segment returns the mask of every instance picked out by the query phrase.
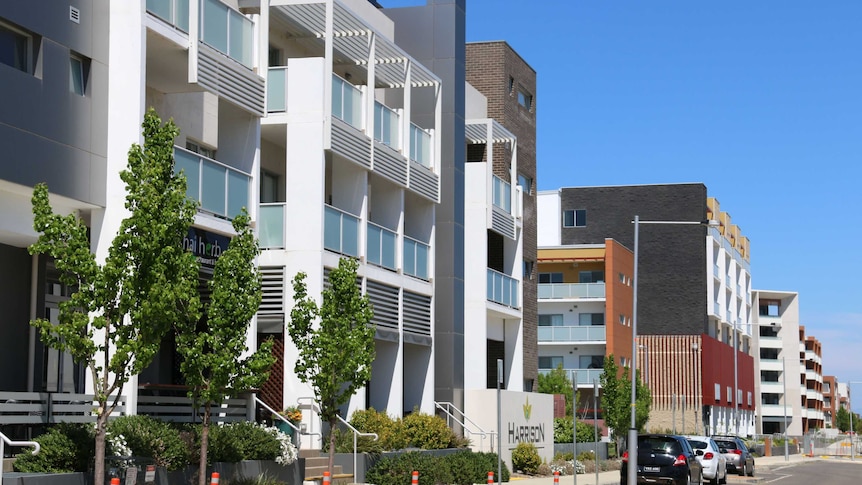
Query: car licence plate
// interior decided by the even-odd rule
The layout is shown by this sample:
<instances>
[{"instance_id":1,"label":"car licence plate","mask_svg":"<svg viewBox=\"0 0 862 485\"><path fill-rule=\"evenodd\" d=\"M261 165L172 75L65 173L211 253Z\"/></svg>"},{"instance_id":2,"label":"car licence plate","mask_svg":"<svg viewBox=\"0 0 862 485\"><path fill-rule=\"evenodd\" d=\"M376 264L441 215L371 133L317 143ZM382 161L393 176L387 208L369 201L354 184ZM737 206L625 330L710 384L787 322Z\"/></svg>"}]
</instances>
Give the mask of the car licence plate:
<instances>
[{"instance_id":1,"label":"car licence plate","mask_svg":"<svg viewBox=\"0 0 862 485\"><path fill-rule=\"evenodd\" d=\"M660 467L656 466L644 466L643 468L644 472L650 472L655 473L660 472Z\"/></svg>"}]
</instances>

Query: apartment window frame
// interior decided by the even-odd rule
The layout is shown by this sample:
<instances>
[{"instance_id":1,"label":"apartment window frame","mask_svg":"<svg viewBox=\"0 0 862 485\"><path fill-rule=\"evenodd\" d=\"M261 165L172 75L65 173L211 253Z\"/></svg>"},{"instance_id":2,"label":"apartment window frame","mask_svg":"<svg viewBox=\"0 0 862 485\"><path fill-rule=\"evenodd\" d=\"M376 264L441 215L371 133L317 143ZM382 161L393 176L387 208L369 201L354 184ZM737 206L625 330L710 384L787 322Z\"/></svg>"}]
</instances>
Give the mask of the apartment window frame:
<instances>
[{"instance_id":1,"label":"apartment window frame","mask_svg":"<svg viewBox=\"0 0 862 485\"><path fill-rule=\"evenodd\" d=\"M538 326L543 327L555 327L564 326L564 314L538 314Z\"/></svg>"},{"instance_id":2,"label":"apartment window frame","mask_svg":"<svg viewBox=\"0 0 862 485\"><path fill-rule=\"evenodd\" d=\"M605 326L605 313L578 313L578 326Z\"/></svg>"},{"instance_id":3,"label":"apartment window frame","mask_svg":"<svg viewBox=\"0 0 862 485\"><path fill-rule=\"evenodd\" d=\"M586 209L574 209L570 210L563 210L563 227L569 228L576 227L586 227L587 223L586 218Z\"/></svg>"},{"instance_id":4,"label":"apartment window frame","mask_svg":"<svg viewBox=\"0 0 862 485\"><path fill-rule=\"evenodd\" d=\"M533 187L533 181L532 177L530 177L519 172L517 175L517 185L522 188L522 192L526 195L532 195Z\"/></svg>"},{"instance_id":5,"label":"apartment window frame","mask_svg":"<svg viewBox=\"0 0 862 485\"><path fill-rule=\"evenodd\" d=\"M564 364L563 356L539 356L537 364L539 369L548 369L553 370ZM546 364L543 367L543 361Z\"/></svg>"},{"instance_id":6,"label":"apartment window frame","mask_svg":"<svg viewBox=\"0 0 862 485\"><path fill-rule=\"evenodd\" d=\"M605 282L605 274L604 270L584 270L578 272L578 283L601 283Z\"/></svg>"},{"instance_id":7,"label":"apartment window frame","mask_svg":"<svg viewBox=\"0 0 862 485\"><path fill-rule=\"evenodd\" d=\"M34 68L35 64L34 59L34 35L25 30L8 23L0 21L0 63L8 66L12 68L28 74L34 74ZM4 51L6 47L6 42L11 41L8 47L12 47L11 57L8 60Z\"/></svg>"},{"instance_id":8,"label":"apartment window frame","mask_svg":"<svg viewBox=\"0 0 862 485\"><path fill-rule=\"evenodd\" d=\"M186 149L197 154L213 160L217 160L216 157L217 149L212 148L204 144L193 139L187 139L185 145Z\"/></svg>"},{"instance_id":9,"label":"apartment window frame","mask_svg":"<svg viewBox=\"0 0 862 485\"><path fill-rule=\"evenodd\" d=\"M533 107L533 103L534 99L532 94L523 87L519 85L517 91L517 100L519 105L529 111L532 111Z\"/></svg>"},{"instance_id":10,"label":"apartment window frame","mask_svg":"<svg viewBox=\"0 0 862 485\"><path fill-rule=\"evenodd\" d=\"M71 92L82 97L86 95L88 83L89 69L89 59L81 55L71 51L70 56L70 84L69 88Z\"/></svg>"}]
</instances>

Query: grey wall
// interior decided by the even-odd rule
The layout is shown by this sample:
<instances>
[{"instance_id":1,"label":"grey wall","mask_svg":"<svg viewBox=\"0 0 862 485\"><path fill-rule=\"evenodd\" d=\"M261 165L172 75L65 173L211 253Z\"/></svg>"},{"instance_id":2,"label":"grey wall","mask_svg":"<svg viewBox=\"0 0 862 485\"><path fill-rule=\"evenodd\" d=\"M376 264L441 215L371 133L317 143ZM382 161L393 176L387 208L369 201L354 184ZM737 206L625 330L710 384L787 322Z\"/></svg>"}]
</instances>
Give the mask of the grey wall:
<instances>
[{"instance_id":1,"label":"grey wall","mask_svg":"<svg viewBox=\"0 0 862 485\"><path fill-rule=\"evenodd\" d=\"M6 0L0 3L0 21L33 34L33 47L36 63L35 71L29 74L0 63L0 150L5 160L0 166L0 179L31 186L38 182L47 182L52 192L103 206L107 142L107 118L108 0L77 0L73 3L80 11L80 24L69 21L70 3L62 0L40 0L37 9L31 0ZM90 60L84 97L70 92L69 58L72 51Z\"/></svg>"},{"instance_id":2,"label":"grey wall","mask_svg":"<svg viewBox=\"0 0 862 485\"><path fill-rule=\"evenodd\" d=\"M638 332L642 334L683 335L699 335L707 330L706 226L640 224L639 236ZM601 244L606 237L615 239L633 250L634 229L632 222L635 214L643 221L703 221L706 217L706 187L702 184L672 184L632 186L568 188L561 189L561 210L586 209L586 227L561 228L561 244ZM605 275L606 279L616 275Z\"/></svg>"},{"instance_id":3,"label":"grey wall","mask_svg":"<svg viewBox=\"0 0 862 485\"><path fill-rule=\"evenodd\" d=\"M0 342L5 343L0 351L0 369L5 369L0 374L0 390L13 391L27 391L27 377L26 366L28 361L29 313L31 278L31 258L26 249L0 244Z\"/></svg>"},{"instance_id":4,"label":"grey wall","mask_svg":"<svg viewBox=\"0 0 862 485\"><path fill-rule=\"evenodd\" d=\"M395 41L421 63L432 70L442 81L442 133L441 202L436 211L435 333L435 400L451 402L463 410L464 366L464 179L465 145L464 119L465 103L465 20L466 0L429 0L426 6L384 9L384 13L395 21Z\"/></svg>"}]
</instances>

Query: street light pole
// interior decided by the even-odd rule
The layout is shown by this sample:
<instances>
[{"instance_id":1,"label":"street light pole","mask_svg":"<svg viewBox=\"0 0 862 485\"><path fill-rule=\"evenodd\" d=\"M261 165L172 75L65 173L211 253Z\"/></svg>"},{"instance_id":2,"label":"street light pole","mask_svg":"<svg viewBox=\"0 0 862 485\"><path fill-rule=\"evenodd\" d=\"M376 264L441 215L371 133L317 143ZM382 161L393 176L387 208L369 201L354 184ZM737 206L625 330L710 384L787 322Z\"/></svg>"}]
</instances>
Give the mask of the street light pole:
<instances>
[{"instance_id":1,"label":"street light pole","mask_svg":"<svg viewBox=\"0 0 862 485\"><path fill-rule=\"evenodd\" d=\"M637 484L637 439L638 433L636 423L636 393L637 333L638 272L639 250L639 224L684 225L717 226L718 222L713 220L697 221L641 221L638 215L635 215L633 220L634 228L634 247L633 256L634 260L633 277L632 324L632 358L630 367L631 373L631 420L628 435L628 455L627 484Z\"/></svg>"},{"instance_id":2,"label":"street light pole","mask_svg":"<svg viewBox=\"0 0 862 485\"><path fill-rule=\"evenodd\" d=\"M630 427L628 435L628 455L629 461L628 466L627 483L632 484L637 484L637 437L638 433L636 425L636 379L637 331L637 306L638 284L638 270L639 216L635 214L634 219L634 249L633 256L634 260L633 277L632 324L632 361L630 366L631 372L631 397L630 410L631 418Z\"/></svg>"},{"instance_id":3,"label":"street light pole","mask_svg":"<svg viewBox=\"0 0 862 485\"><path fill-rule=\"evenodd\" d=\"M851 385L854 384L858 384L862 383L862 381L848 381L848 396L849 400L848 409L850 413L850 429L851 451L851 460L855 461L855 441L856 435L855 428L853 422L854 414L852 410Z\"/></svg>"},{"instance_id":4,"label":"street light pole","mask_svg":"<svg viewBox=\"0 0 862 485\"><path fill-rule=\"evenodd\" d=\"M787 392L786 357L782 358L783 390L784 414L784 452L785 462L789 461L788 440L788 434L787 429L788 425L787 420Z\"/></svg>"}]
</instances>

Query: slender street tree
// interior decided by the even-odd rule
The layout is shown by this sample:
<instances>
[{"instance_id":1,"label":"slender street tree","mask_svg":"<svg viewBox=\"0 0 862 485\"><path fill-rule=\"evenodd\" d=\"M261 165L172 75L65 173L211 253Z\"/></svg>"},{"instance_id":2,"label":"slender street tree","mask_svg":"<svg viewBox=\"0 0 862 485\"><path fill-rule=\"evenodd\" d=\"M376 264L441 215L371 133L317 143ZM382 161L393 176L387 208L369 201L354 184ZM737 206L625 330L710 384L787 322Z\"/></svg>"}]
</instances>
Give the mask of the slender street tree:
<instances>
[{"instance_id":1,"label":"slender street tree","mask_svg":"<svg viewBox=\"0 0 862 485\"><path fill-rule=\"evenodd\" d=\"M622 450L622 443L631 424L631 375L628 367L623 368L622 374L615 362L613 354L605 357L604 368L600 379L602 391L601 405L606 424L611 428L618 450ZM642 431L649 418L651 403L651 394L649 388L641 382L639 372L636 375L636 414L635 419L638 432Z\"/></svg>"},{"instance_id":2,"label":"slender street tree","mask_svg":"<svg viewBox=\"0 0 862 485\"><path fill-rule=\"evenodd\" d=\"M569 373L563 369L562 364L558 364L557 368L553 369L546 374L539 374L538 379L537 388L539 393L552 394L560 394L564 396L565 402L565 416L573 416L573 387L572 382L569 378Z\"/></svg>"},{"instance_id":3,"label":"slender street tree","mask_svg":"<svg viewBox=\"0 0 862 485\"><path fill-rule=\"evenodd\" d=\"M374 314L367 296L362 295L357 280L357 260L342 257L338 266L330 271L328 279L330 285L322 293L322 303L319 307L315 300L309 296L305 282L306 273L298 273L293 280L295 306L292 310L288 330L290 337L300 353L293 369L301 381L311 386L319 406L321 419L329 424L329 472L333 472L336 429L339 407L350 399L358 389L366 385L371 378L371 365L374 359L374 328L369 324Z\"/></svg>"},{"instance_id":4,"label":"slender street tree","mask_svg":"<svg viewBox=\"0 0 862 485\"><path fill-rule=\"evenodd\" d=\"M272 341L268 340L262 343L257 351L250 354L246 342L249 325L261 302L261 277L254 263L259 251L258 243L250 227L248 212L244 211L232 220L237 234L216 261L212 280L208 282L211 290L209 302L204 303L204 317L200 322L180 321L176 328L177 350L182 357L181 368L186 384L190 388L188 394L197 407L203 405L200 458L198 484L205 485L209 434L213 404L218 405L231 394L259 387L266 381L271 366L275 361L272 351Z\"/></svg>"},{"instance_id":5,"label":"slender street tree","mask_svg":"<svg viewBox=\"0 0 862 485\"><path fill-rule=\"evenodd\" d=\"M52 213L47 185L40 184L35 187L33 197L34 227L40 237L29 249L30 253L46 255L53 259L62 283L73 289L70 299L60 303L57 324L43 318L32 321L45 345L69 353L75 361L86 366L93 384L96 406L96 440L94 469L96 483L103 481L107 419L116 407L124 384L150 364L158 351L163 337L175 322L197 320L199 305L197 290L198 266L192 254L183 250L182 243L196 212L196 203L186 198L186 180L173 172L173 141L179 131L172 121L163 124L153 110L145 114L143 125L144 146L132 145L128 155L128 167L119 174L127 189L125 206L130 214L122 222L102 264L91 251L87 225L75 215L64 216Z\"/></svg>"}]
</instances>

